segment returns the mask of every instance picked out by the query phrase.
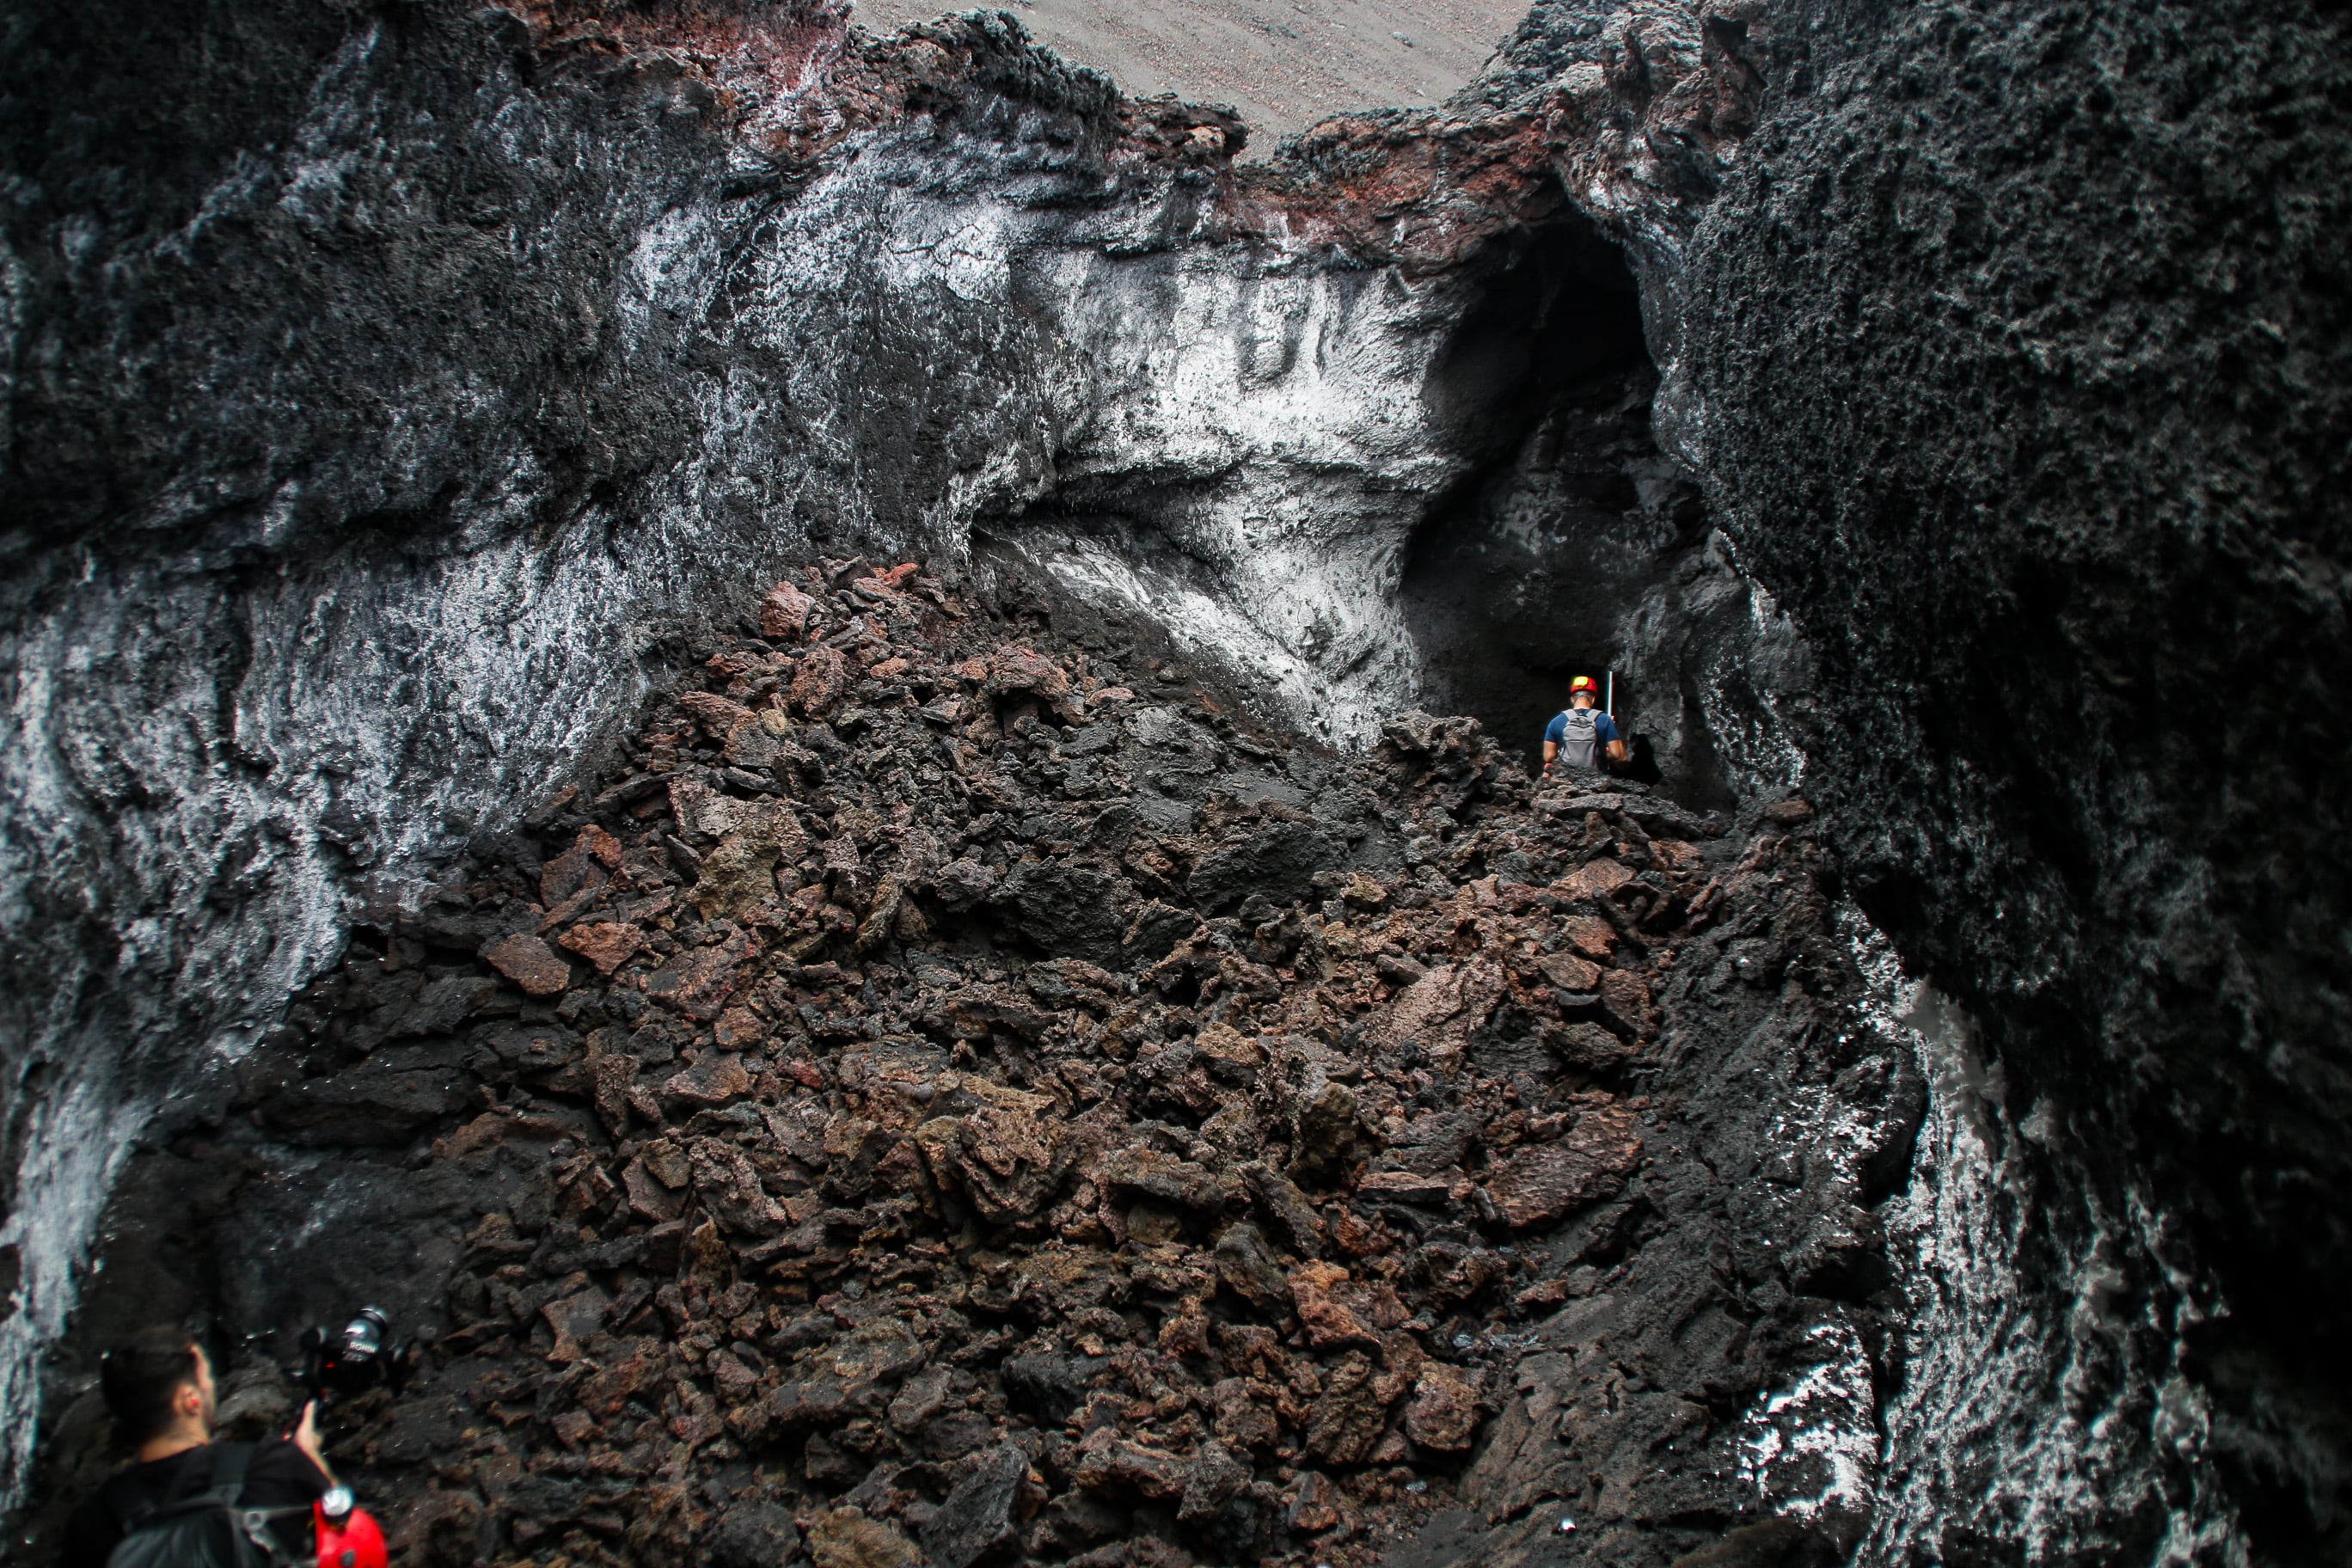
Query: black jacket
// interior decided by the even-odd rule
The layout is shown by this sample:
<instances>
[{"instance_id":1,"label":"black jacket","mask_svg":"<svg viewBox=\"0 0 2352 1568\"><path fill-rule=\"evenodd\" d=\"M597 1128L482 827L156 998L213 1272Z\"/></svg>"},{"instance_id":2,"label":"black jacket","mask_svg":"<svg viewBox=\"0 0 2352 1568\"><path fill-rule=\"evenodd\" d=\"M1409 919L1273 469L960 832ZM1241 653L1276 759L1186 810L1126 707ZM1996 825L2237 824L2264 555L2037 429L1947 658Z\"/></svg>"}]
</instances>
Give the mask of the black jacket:
<instances>
[{"instance_id":1,"label":"black jacket","mask_svg":"<svg viewBox=\"0 0 2352 1568\"><path fill-rule=\"evenodd\" d=\"M106 1561L124 1536L123 1517L143 1494L160 1505L203 1491L208 1482L214 1448L208 1444L161 1460L135 1464L118 1473L80 1506L68 1521L59 1568L105 1568ZM240 1501L254 1508L298 1507L313 1501L330 1490L331 1481L307 1456L287 1440L276 1439L256 1445ZM298 1519L278 1535L287 1551L299 1556L309 1529Z\"/></svg>"}]
</instances>

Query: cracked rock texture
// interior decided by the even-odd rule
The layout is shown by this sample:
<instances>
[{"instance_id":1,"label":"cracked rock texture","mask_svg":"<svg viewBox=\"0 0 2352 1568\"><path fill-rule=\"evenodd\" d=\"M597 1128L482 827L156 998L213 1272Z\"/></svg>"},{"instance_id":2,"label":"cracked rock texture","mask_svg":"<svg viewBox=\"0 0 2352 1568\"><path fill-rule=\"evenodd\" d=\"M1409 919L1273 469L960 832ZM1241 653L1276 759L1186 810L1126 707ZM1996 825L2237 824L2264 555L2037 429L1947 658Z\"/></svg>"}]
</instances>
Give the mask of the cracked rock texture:
<instances>
[{"instance_id":1,"label":"cracked rock texture","mask_svg":"<svg viewBox=\"0 0 2352 1568\"><path fill-rule=\"evenodd\" d=\"M79 1258L125 1149L216 1115L204 1063L243 1054L341 950L354 910L467 854L494 858L520 805L589 775L751 582L833 543L920 552L1143 623L1312 735L1361 744L1384 717L1423 701L1525 737L1570 663L1616 668L1647 773L1696 807L1771 797L1801 775L1831 865L1903 963L1853 924L1878 1022L1933 1070L1914 1180L1874 1205L1902 1307L1865 1399L1844 1337L1762 1408L1744 1453L1777 1517L1709 1560L1785 1561L1827 1531L1874 1561L2339 1561L2345 1553L2345 921L2343 526L2347 66L2341 16L2316 6L1668 3L1538 5L1483 79L1442 110L1343 116L1240 168L1245 129L1223 113L1130 101L982 16L867 39L817 5L18 5L0 24L0 544L9 566L0 622L0 942L9 1306L0 1334L12 1493L34 1455L37 1356L65 1327ZM1538 1513L1504 1490L1448 1531L1527 1531ZM1013 906L1042 931L1084 890L1039 882ZM825 1562L874 1553L862 1515L809 1542ZM1823 1112L1792 1078L1773 1085L1794 1129ZM1509 1538L1529 1556L1582 1550L1561 1534Z\"/></svg>"},{"instance_id":2,"label":"cracked rock texture","mask_svg":"<svg viewBox=\"0 0 2352 1568\"><path fill-rule=\"evenodd\" d=\"M986 525L1034 571L1147 609L1192 650L1265 683L1321 731L1360 738L1424 685L1404 571L1432 508L1539 447L1590 500L1578 513L1639 600L1578 646L1658 667L1637 697L1660 771L1723 784L1742 753L1698 743L1700 689L1672 667L1685 596L1733 649L1758 637L1738 582L1695 529L1686 485L1659 471L1622 263L1556 192L1505 191L1475 214L1454 173L1492 158L1465 126L1402 195L1429 223L1395 225L1373 187L1325 191L1355 164L1362 128L1246 184L1229 163L1244 132L1225 114L1121 101L1107 81L1034 51L1009 21L970 17L873 42L820 7L22 8L7 20L7 678L5 819L9 1253L22 1301L0 1324L0 1398L26 1409L31 1357L65 1321L75 1259L125 1143L205 1058L241 1053L340 943L350 903L458 850L610 740L719 591L821 539L964 547ZM1529 363L1507 313L1475 319L1490 285L1521 293L1586 350L1566 369ZM1393 268L1347 238L1369 225L1412 247ZM10 1464L20 1480L33 1426L16 1422ZM1516 690L1515 729L1542 709ZM1589 300L1569 285L1615 269Z\"/></svg>"},{"instance_id":3,"label":"cracked rock texture","mask_svg":"<svg viewBox=\"0 0 2352 1568\"><path fill-rule=\"evenodd\" d=\"M1802 726L1808 781L1864 906L1907 960L1964 1002L2000 1074L1988 1095L2027 1289L1975 1331L2011 1346L1959 1382L2049 1404L2051 1428L2020 1443L1990 1419L1943 1423L1918 1435L1906 1551L2147 1559L2247 1552L2256 1562L2329 1562L2352 1550L2345 1498L2352 1363L2347 1362L2347 1014L2346 761L2346 429L2352 275L2334 236L2352 211L2352 130L2342 14L2301 5L2158 5L2121 13L2053 6L1773 9L1766 109L1686 245L1672 390L1677 452L1702 476L1716 521L1810 642L1821 696Z\"/></svg>"},{"instance_id":4,"label":"cracked rock texture","mask_svg":"<svg viewBox=\"0 0 2352 1568\"><path fill-rule=\"evenodd\" d=\"M1734 825L1618 780L1531 784L1473 721L1401 715L1367 756L1258 728L1085 608L1016 595L985 614L926 574L828 559L769 596L763 631L698 647L705 668L654 704L627 769L558 793L497 850L370 914L343 963L299 994L284 1025L226 1075L223 1109L134 1162L117 1191L62 1376L46 1496L72 1499L106 1459L88 1367L124 1326L171 1310L236 1346L227 1406L248 1425L290 1411L289 1329L364 1295L422 1339L412 1384L340 1406L330 1439L409 1562L611 1563L840 1555L1178 1568L1189 1561L1360 1563L1467 1535L1497 1562L1541 1546L1570 1509L1592 1561L1661 1565L1743 1530L1817 1556L1854 1541L1872 1517L1873 1388L1902 1378L1901 1295L1877 1208L1904 1185L1926 1099L1911 1037L1880 1023L1806 805L1784 801Z\"/></svg>"}]
</instances>

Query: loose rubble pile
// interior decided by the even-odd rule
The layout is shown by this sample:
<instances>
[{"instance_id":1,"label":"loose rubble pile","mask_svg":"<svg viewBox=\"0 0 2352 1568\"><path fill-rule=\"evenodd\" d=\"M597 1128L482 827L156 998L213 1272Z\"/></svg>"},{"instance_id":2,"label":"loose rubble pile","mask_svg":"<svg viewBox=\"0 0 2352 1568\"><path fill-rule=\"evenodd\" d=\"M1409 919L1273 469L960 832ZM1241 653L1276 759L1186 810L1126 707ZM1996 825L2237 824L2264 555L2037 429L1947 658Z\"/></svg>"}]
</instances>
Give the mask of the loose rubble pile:
<instances>
[{"instance_id":1,"label":"loose rubble pile","mask_svg":"<svg viewBox=\"0 0 2352 1568\"><path fill-rule=\"evenodd\" d=\"M1021 633L914 567L829 562L772 589L751 635L704 648L699 681L659 701L622 777L561 794L423 901L389 910L246 1066L229 1134L319 1149L404 1146L417 1180L444 1182L462 1239L417 1385L339 1412L341 1438L415 1563L815 1563L819 1568L960 1568L1015 1557L1110 1565L1364 1559L1456 1498L1540 1322L1610 1284L1657 1208L1625 1194L1657 1154L1658 993L1687 944L1772 874L1777 832L1746 844L1637 787L1535 789L1472 721L1407 714L1368 756L1328 756L1250 731L1171 665L1145 669Z\"/></svg>"}]
</instances>

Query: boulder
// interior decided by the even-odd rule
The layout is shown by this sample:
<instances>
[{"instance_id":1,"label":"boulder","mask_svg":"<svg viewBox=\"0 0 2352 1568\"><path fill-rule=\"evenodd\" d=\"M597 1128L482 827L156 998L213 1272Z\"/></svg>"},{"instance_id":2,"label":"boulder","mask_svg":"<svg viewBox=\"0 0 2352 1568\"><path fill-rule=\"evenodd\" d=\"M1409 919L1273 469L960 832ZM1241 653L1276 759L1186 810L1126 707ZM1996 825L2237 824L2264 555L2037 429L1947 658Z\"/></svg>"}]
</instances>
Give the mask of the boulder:
<instances>
[{"instance_id":1,"label":"boulder","mask_svg":"<svg viewBox=\"0 0 2352 1568\"><path fill-rule=\"evenodd\" d=\"M816 1568L924 1568L925 1554L888 1522L868 1519L859 1508L845 1507L824 1512L812 1523L807 1539L808 1551Z\"/></svg>"},{"instance_id":2,"label":"boulder","mask_svg":"<svg viewBox=\"0 0 2352 1568\"><path fill-rule=\"evenodd\" d=\"M1014 1515L1021 1486L1029 1468L1029 1458L1020 1448L1006 1446L986 1450L956 1483L919 1533L934 1568L970 1568L993 1554L1017 1547Z\"/></svg>"},{"instance_id":3,"label":"boulder","mask_svg":"<svg viewBox=\"0 0 2352 1568\"><path fill-rule=\"evenodd\" d=\"M1548 1226L1615 1194L1641 1160L1643 1143L1633 1130L1633 1113L1614 1105L1585 1111L1570 1132L1559 1140L1518 1150L1497 1163L1488 1177L1487 1190L1512 1228L1526 1229Z\"/></svg>"},{"instance_id":4,"label":"boulder","mask_svg":"<svg viewBox=\"0 0 2352 1568\"><path fill-rule=\"evenodd\" d=\"M534 997L561 994L570 984L570 966L538 936L526 932L516 932L494 942L482 949L482 957L505 976Z\"/></svg>"},{"instance_id":5,"label":"boulder","mask_svg":"<svg viewBox=\"0 0 2352 1568\"><path fill-rule=\"evenodd\" d=\"M1255 892L1279 905L1309 897L1317 874L1332 867L1344 856L1344 845L1318 824L1285 820L1269 823L1221 845L1199 860L1187 883L1187 893L1202 907L1215 912L1238 904Z\"/></svg>"}]
</instances>

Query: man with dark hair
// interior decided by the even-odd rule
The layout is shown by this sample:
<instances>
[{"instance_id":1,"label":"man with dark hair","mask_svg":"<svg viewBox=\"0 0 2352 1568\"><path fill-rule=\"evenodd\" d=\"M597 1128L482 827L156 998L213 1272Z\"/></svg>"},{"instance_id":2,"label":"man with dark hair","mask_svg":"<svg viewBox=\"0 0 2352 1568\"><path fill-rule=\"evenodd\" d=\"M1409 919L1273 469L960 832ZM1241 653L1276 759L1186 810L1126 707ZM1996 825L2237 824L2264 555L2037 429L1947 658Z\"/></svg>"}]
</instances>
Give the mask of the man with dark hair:
<instances>
[{"instance_id":1,"label":"man with dark hair","mask_svg":"<svg viewBox=\"0 0 2352 1568\"><path fill-rule=\"evenodd\" d=\"M241 1508L288 1510L286 1527L275 1531L289 1562L302 1555L309 1506L338 1486L320 1453L313 1405L307 1405L289 1436L246 1447L213 1443L215 1395L210 1359L191 1333L165 1326L144 1331L108 1352L101 1364L101 1388L119 1445L133 1451L135 1462L111 1479L74 1513L68 1524L60 1568L103 1568L131 1529L153 1511L196 1496L217 1483L215 1474L242 1463Z\"/></svg>"}]
</instances>

